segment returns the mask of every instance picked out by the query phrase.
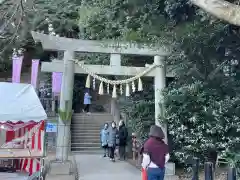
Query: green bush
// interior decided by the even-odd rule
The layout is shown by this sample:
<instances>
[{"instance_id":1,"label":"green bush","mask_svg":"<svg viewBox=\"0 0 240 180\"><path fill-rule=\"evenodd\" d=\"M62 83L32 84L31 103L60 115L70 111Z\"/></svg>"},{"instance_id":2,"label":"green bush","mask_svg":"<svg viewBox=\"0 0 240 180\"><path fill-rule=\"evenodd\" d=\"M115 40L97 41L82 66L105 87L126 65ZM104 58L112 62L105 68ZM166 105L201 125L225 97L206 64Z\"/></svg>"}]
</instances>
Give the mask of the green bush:
<instances>
[{"instance_id":1,"label":"green bush","mask_svg":"<svg viewBox=\"0 0 240 180\"><path fill-rule=\"evenodd\" d=\"M155 123L154 106L155 108L154 101L154 94L152 89L147 88L142 92L137 92L132 94L131 97L123 97L120 99L120 103L121 111L126 114L127 120L127 125L131 133L132 132L137 133L138 137L142 139L143 140L147 138L150 126Z\"/></svg>"}]
</instances>

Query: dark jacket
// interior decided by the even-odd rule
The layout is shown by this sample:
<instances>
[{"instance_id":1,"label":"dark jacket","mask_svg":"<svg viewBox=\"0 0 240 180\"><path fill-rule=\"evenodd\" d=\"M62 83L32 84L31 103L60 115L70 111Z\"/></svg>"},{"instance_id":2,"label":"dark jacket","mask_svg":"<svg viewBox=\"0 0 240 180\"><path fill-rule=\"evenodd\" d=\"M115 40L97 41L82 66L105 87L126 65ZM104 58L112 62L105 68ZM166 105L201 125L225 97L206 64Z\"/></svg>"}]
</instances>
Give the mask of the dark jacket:
<instances>
[{"instance_id":1,"label":"dark jacket","mask_svg":"<svg viewBox=\"0 0 240 180\"><path fill-rule=\"evenodd\" d=\"M108 144L109 147L113 147L117 145L118 135L118 131L116 127L114 128L110 127L109 129Z\"/></svg>"},{"instance_id":2,"label":"dark jacket","mask_svg":"<svg viewBox=\"0 0 240 180\"><path fill-rule=\"evenodd\" d=\"M126 127L124 123L123 125L119 127L119 146L126 146L127 144L128 132Z\"/></svg>"},{"instance_id":3,"label":"dark jacket","mask_svg":"<svg viewBox=\"0 0 240 180\"><path fill-rule=\"evenodd\" d=\"M168 145L164 143L163 138L164 140L164 134L161 128L155 125L151 127L149 135L150 136L148 140L145 142L144 147L144 153L145 153L149 154L151 161L157 165L158 167L163 168L165 167L165 156L169 153L168 149Z\"/></svg>"}]
</instances>

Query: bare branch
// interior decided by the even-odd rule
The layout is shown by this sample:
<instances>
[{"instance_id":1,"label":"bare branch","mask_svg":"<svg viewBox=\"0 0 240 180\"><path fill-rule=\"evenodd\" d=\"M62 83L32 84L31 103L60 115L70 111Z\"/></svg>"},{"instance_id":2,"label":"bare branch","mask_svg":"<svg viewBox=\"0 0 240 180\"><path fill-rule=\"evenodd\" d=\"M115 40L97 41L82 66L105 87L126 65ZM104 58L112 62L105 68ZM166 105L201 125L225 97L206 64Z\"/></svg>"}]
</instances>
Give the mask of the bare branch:
<instances>
[{"instance_id":1,"label":"bare branch","mask_svg":"<svg viewBox=\"0 0 240 180\"><path fill-rule=\"evenodd\" d=\"M19 31L24 17L25 12L24 11L23 0L16 0L11 2L11 0L7 1L3 1L11 4L9 5L5 5L8 7L3 7L3 11L6 11L0 21L0 23L3 23L0 26L0 39L3 43L4 41L4 47L0 50L0 54L4 53L15 40L18 36Z\"/></svg>"},{"instance_id":2,"label":"bare branch","mask_svg":"<svg viewBox=\"0 0 240 180\"><path fill-rule=\"evenodd\" d=\"M214 79L215 75L225 66L228 61L229 60L226 60L224 61L216 68L208 75L208 79L210 80Z\"/></svg>"}]
</instances>

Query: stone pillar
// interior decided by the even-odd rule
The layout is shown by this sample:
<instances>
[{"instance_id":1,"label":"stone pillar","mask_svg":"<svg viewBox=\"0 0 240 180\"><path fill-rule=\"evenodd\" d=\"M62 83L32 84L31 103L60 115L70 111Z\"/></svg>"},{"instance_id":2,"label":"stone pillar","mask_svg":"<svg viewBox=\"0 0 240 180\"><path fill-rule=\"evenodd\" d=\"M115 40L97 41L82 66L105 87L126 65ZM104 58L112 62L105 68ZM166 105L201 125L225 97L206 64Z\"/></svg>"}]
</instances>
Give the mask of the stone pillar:
<instances>
[{"instance_id":1,"label":"stone pillar","mask_svg":"<svg viewBox=\"0 0 240 180\"><path fill-rule=\"evenodd\" d=\"M111 101L111 114L113 115L114 119L114 121L118 124L120 120L120 114L119 105L117 101L117 99L112 98Z\"/></svg>"},{"instance_id":2,"label":"stone pillar","mask_svg":"<svg viewBox=\"0 0 240 180\"><path fill-rule=\"evenodd\" d=\"M55 113L56 105L55 107L56 103L55 102L56 98L54 94L51 96L53 96L52 99L52 111L55 115Z\"/></svg>"},{"instance_id":3,"label":"stone pillar","mask_svg":"<svg viewBox=\"0 0 240 180\"><path fill-rule=\"evenodd\" d=\"M167 124L160 124L159 120L159 116L164 112L163 108L163 97L161 93L161 91L165 88L166 84L166 70L165 61L165 57L161 56L155 56L154 59L154 63L160 66L156 67L155 72L156 73L154 78L155 90L155 123L158 127L159 125L163 130L165 134L165 139L167 143Z\"/></svg>"},{"instance_id":4,"label":"stone pillar","mask_svg":"<svg viewBox=\"0 0 240 180\"><path fill-rule=\"evenodd\" d=\"M62 83L60 97L60 109L63 111L68 111L72 110L73 87L74 83L74 61L72 61L74 57L74 52L69 51L65 51L64 54L64 70L62 79ZM58 123L57 144L56 155L56 159L62 161L66 161L68 158L69 149L70 145L70 124L66 126L64 124L59 117ZM66 105L66 101L67 103L67 108Z\"/></svg>"},{"instance_id":5,"label":"stone pillar","mask_svg":"<svg viewBox=\"0 0 240 180\"><path fill-rule=\"evenodd\" d=\"M112 98L111 103L111 114L113 115L114 119L114 121L118 124L120 120L120 112L119 105L117 99ZM111 54L110 57L110 66L115 69L113 70L116 72L120 71L121 67L121 54Z\"/></svg>"}]
</instances>

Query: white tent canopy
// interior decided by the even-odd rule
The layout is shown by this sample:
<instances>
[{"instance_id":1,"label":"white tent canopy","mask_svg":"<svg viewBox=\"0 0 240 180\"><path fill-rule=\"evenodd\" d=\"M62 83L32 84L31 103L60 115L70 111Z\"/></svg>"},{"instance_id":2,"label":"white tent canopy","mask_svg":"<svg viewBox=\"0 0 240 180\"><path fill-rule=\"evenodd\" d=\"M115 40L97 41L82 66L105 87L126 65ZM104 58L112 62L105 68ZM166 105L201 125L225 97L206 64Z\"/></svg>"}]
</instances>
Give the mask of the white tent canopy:
<instances>
[{"instance_id":1,"label":"white tent canopy","mask_svg":"<svg viewBox=\"0 0 240 180\"><path fill-rule=\"evenodd\" d=\"M46 120L47 116L45 111L39 99L33 86L29 84L13 83L0 82L0 122L10 121L12 122L16 122L20 121L27 122L32 120L38 122L42 120Z\"/></svg>"}]
</instances>

